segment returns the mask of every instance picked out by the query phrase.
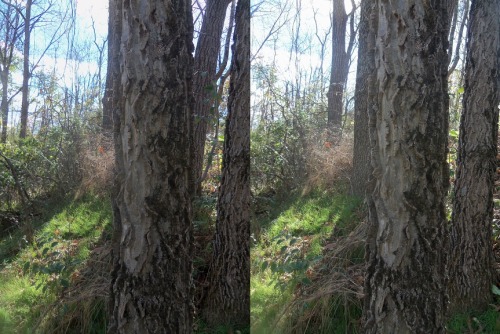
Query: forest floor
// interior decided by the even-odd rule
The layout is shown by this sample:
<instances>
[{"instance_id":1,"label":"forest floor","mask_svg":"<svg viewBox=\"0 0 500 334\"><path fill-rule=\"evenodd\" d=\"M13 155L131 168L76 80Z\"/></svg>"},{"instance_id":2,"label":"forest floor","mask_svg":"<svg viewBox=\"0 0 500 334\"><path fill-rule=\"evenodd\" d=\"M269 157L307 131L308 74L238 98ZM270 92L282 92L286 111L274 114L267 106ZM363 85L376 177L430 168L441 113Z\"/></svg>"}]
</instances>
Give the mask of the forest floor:
<instances>
[{"instance_id":1,"label":"forest floor","mask_svg":"<svg viewBox=\"0 0 500 334\"><path fill-rule=\"evenodd\" d=\"M252 333L360 333L363 287L365 234L367 225L366 214L359 200L345 195L347 191L341 187L336 192L314 192L306 196L294 195L285 198L273 197L259 197L254 209L255 214L252 224L252 270L251 289ZM500 333L500 296L496 295L488 310L481 312L472 311L452 316L447 325L447 334ZM500 287L500 157L499 153L494 197L493 244L497 286Z\"/></svg>"},{"instance_id":2,"label":"forest floor","mask_svg":"<svg viewBox=\"0 0 500 334\"><path fill-rule=\"evenodd\" d=\"M361 319L366 214L359 199L347 195L347 186L339 185L335 191L314 190L307 194L295 192L284 195L263 195L254 197L252 224L252 269L251 287L252 333L358 333ZM68 333L74 331L88 333L106 333L106 307L111 267L110 249L111 221L110 204L106 197L88 195L77 199L45 198L29 217L21 217L15 212L3 214L0 220L0 333L28 333L37 331L43 333ZM196 288L195 305L202 305L208 284L206 276L211 255L211 243L215 221L216 194L209 194L195 202L195 239L194 276ZM489 309L483 313L472 312L454 317L448 324L448 333L500 333L500 300L498 296ZM494 252L496 259L497 282L500 287L500 172L495 182L494 235ZM195 333L228 333L227 328L209 328L199 319L195 319ZM20 224L23 219L30 224Z\"/></svg>"}]
</instances>

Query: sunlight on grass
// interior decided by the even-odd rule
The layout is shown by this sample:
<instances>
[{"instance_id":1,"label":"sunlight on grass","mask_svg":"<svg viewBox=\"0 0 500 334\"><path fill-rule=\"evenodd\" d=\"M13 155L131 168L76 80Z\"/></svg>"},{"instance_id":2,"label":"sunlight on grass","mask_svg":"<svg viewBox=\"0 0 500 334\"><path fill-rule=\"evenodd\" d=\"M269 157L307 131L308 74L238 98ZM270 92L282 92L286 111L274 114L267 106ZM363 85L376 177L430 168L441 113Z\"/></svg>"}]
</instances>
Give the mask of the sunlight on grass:
<instances>
[{"instance_id":1,"label":"sunlight on grass","mask_svg":"<svg viewBox=\"0 0 500 334\"><path fill-rule=\"evenodd\" d=\"M2 257L6 255L12 260L3 261L3 268L0 272L0 333L31 333L36 324L44 313L47 306L54 302L62 289L66 288L70 283L72 273L85 263L92 249L103 235L110 232L111 210L109 201L89 195L73 202L55 203L53 207L46 208L39 221L34 221L35 231L33 243L29 244L23 240L23 234L15 230L11 235L2 239Z\"/></svg>"},{"instance_id":2,"label":"sunlight on grass","mask_svg":"<svg viewBox=\"0 0 500 334\"><path fill-rule=\"evenodd\" d=\"M354 223L353 214L360 202L358 199L345 195L325 192L315 192L303 197L295 196L281 203L281 211L269 223L264 219L259 223L263 229L259 242L251 250L252 264L251 295L252 333L277 333L286 332L291 320L287 318L288 312L286 306L293 296L296 286L303 284L309 284L308 269L315 264L322 257L322 246L325 240L333 234L343 235L351 229Z\"/></svg>"}]
</instances>

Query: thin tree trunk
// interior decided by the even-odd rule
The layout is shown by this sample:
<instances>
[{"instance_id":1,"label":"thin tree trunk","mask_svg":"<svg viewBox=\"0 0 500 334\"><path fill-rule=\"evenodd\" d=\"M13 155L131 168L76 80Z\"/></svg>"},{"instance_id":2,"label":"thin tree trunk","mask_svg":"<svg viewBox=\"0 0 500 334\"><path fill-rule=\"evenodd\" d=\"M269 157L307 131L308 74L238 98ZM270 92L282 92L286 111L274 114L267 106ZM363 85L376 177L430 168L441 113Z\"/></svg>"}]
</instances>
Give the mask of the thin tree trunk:
<instances>
[{"instance_id":1,"label":"thin tree trunk","mask_svg":"<svg viewBox=\"0 0 500 334\"><path fill-rule=\"evenodd\" d=\"M450 45L449 57L450 65L448 71L448 77L452 74L456 68L460 59L460 51L462 42L462 38L464 30L467 20L469 10L469 6L470 0L464 0L464 7L462 11L463 12L462 16L462 20L460 24L459 32L457 40L456 50L453 53L453 45ZM450 43L453 43L454 36L450 36ZM456 20L458 21L458 4L457 7L457 16ZM454 33L454 26L452 32Z\"/></svg>"},{"instance_id":2,"label":"thin tree trunk","mask_svg":"<svg viewBox=\"0 0 500 334\"><path fill-rule=\"evenodd\" d=\"M450 290L451 312L486 308L491 299L490 289L493 281L492 227L494 178L496 170L497 141L498 135L498 106L500 102L500 0L472 0L468 31L467 56L465 67L465 89L463 99L463 111L461 117L454 199L451 235Z\"/></svg>"},{"instance_id":3,"label":"thin tree trunk","mask_svg":"<svg viewBox=\"0 0 500 334\"><path fill-rule=\"evenodd\" d=\"M365 282L365 333L444 333L444 317L446 309L446 241L445 232L446 216L444 202L448 186L447 143L448 125L447 59L448 19L446 4L442 1L434 0L398 1L377 0L376 13L378 20L375 61L377 66L378 103L376 113L370 113L370 139L373 143L372 160L376 184L373 193L368 197L369 217L372 228L368 237L368 264Z\"/></svg>"},{"instance_id":4,"label":"thin tree trunk","mask_svg":"<svg viewBox=\"0 0 500 334\"><path fill-rule=\"evenodd\" d=\"M9 112L8 97L8 69L6 69L0 73L0 78L2 86L2 95L1 99L0 108L2 115L2 124L1 143L6 143L7 139L7 134L8 116Z\"/></svg>"},{"instance_id":5,"label":"thin tree trunk","mask_svg":"<svg viewBox=\"0 0 500 334\"><path fill-rule=\"evenodd\" d=\"M205 317L212 324L227 324L249 328L250 324L250 252L249 248L250 226L250 186L249 182L250 172L250 0L239 0L236 10L236 25L234 39L228 107L228 117L226 122L222 178L218 200L216 230L214 241L213 261L209 275L212 286L208 296L208 306L205 310Z\"/></svg>"},{"instance_id":6,"label":"thin tree trunk","mask_svg":"<svg viewBox=\"0 0 500 334\"><path fill-rule=\"evenodd\" d=\"M206 8L197 44L194 62L193 90L194 98L194 141L193 145L194 157L193 155L195 189L197 196L201 191L201 179L203 167L205 144L209 121L214 116L209 113L214 105L216 99L217 85L217 62L221 45L221 39L227 8L232 0L208 0L206 4Z\"/></svg>"},{"instance_id":7,"label":"thin tree trunk","mask_svg":"<svg viewBox=\"0 0 500 334\"><path fill-rule=\"evenodd\" d=\"M31 24L31 10L32 0L27 0L26 3L24 18L24 40L23 63L23 76L22 91L21 114L21 123L20 138L25 138L27 134L28 108L29 110L29 81L31 75L29 65L30 50L30 46Z\"/></svg>"},{"instance_id":8,"label":"thin tree trunk","mask_svg":"<svg viewBox=\"0 0 500 334\"><path fill-rule=\"evenodd\" d=\"M105 90L103 101L103 108L102 129L105 134L113 129L113 99L117 95L112 92L118 88L120 79L119 56L121 27L119 26L120 21L115 17L120 14L116 7L116 0L109 0L109 11L110 15L108 23L108 57Z\"/></svg>"},{"instance_id":9,"label":"thin tree trunk","mask_svg":"<svg viewBox=\"0 0 500 334\"><path fill-rule=\"evenodd\" d=\"M118 11L122 29L120 47L121 90L112 94L121 94L119 104L115 110L115 143L117 168L114 216L115 230L113 240L114 270L112 276L110 333L191 333L193 317L192 288L192 217L190 189L191 180L192 82L193 25L190 0L157 1L121 0L113 8Z\"/></svg>"},{"instance_id":10,"label":"thin tree trunk","mask_svg":"<svg viewBox=\"0 0 500 334\"><path fill-rule=\"evenodd\" d=\"M345 10L344 0L333 0L332 35L332 63L329 90L327 94L328 102L328 128L331 134L339 134L342 124L343 102L344 88L346 83L348 70L348 58L345 47L346 37L346 26L348 17Z\"/></svg>"},{"instance_id":11,"label":"thin tree trunk","mask_svg":"<svg viewBox=\"0 0 500 334\"><path fill-rule=\"evenodd\" d=\"M375 10L373 1L367 0L361 1L361 13L359 33L358 59L355 92L355 99L354 145L353 170L351 180L353 194L360 197L364 198L367 190L369 176L372 172L370 156L370 147L368 121L368 116L369 110L376 102L376 96L374 93L374 81L375 61L374 57L375 47Z\"/></svg>"}]
</instances>

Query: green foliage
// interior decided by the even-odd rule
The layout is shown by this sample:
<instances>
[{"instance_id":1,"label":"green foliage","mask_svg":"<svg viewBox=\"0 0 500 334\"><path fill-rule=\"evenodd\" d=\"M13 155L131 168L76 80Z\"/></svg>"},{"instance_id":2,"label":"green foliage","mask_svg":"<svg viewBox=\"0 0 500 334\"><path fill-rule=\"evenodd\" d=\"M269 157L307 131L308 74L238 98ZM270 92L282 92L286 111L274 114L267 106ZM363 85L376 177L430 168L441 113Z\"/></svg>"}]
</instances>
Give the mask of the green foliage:
<instances>
[{"instance_id":1,"label":"green foliage","mask_svg":"<svg viewBox=\"0 0 500 334\"><path fill-rule=\"evenodd\" d=\"M474 312L465 313L454 315L449 322L447 326L447 333L453 334L472 333L480 333L493 334L500 333L500 317L499 310L493 306L489 308L489 309L482 313Z\"/></svg>"},{"instance_id":2,"label":"green foliage","mask_svg":"<svg viewBox=\"0 0 500 334\"><path fill-rule=\"evenodd\" d=\"M4 266L0 273L0 328L10 328L5 333L31 332L36 324L43 324L43 328L57 328L64 317L71 316L76 312L82 312L82 306L87 310L88 323L77 325L81 328L95 328L88 333L105 333L106 308L103 301L98 299L91 303L77 304L54 303L71 285L74 277L84 267L91 251L101 239L109 237L110 232L111 210L109 202L95 196L87 195L76 201L54 201L52 206L46 208L43 214L33 224L36 230L33 243L22 243L22 234L14 233L1 239L16 239L18 246L16 258L10 262L4 262ZM59 307L54 309L54 304Z\"/></svg>"},{"instance_id":3,"label":"green foliage","mask_svg":"<svg viewBox=\"0 0 500 334\"><path fill-rule=\"evenodd\" d=\"M11 208L22 202L19 186L24 190L30 199L55 192L64 193L77 185L81 179L78 154L79 138L70 133L64 132L56 127L47 132L43 139L32 137L0 145L0 152L5 157L0 157L0 197L3 208ZM14 181L17 176L19 184ZM7 163L6 159L10 162L11 166Z\"/></svg>"},{"instance_id":4,"label":"green foliage","mask_svg":"<svg viewBox=\"0 0 500 334\"><path fill-rule=\"evenodd\" d=\"M318 191L305 196L294 195L277 205L272 216L259 222L264 230L258 242L251 250L252 265L251 292L252 332L259 333L276 333L287 332L286 328L290 328L292 319L287 317L286 305L291 301L298 287L311 284L310 270L322 260L322 245L325 239L333 234L341 235L348 234L355 224L353 213L360 203L359 199L332 192L322 192ZM353 310L349 310L353 314L359 314ZM341 328L338 322L335 328Z\"/></svg>"}]
</instances>

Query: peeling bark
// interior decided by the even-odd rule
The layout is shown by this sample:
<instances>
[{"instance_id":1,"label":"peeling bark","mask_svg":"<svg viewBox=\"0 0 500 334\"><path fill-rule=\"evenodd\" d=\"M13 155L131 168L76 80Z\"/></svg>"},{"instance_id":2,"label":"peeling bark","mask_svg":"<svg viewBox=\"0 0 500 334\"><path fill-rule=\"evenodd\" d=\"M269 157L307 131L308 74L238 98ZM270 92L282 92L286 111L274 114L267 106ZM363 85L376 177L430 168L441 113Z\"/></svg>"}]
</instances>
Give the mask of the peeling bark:
<instances>
[{"instance_id":1,"label":"peeling bark","mask_svg":"<svg viewBox=\"0 0 500 334\"><path fill-rule=\"evenodd\" d=\"M180 0L158 1L120 0L115 3L120 27L120 54L121 86L112 94L120 94L114 109L116 163L117 171L114 204L114 227L113 246L114 268L112 276L110 333L191 333L193 314L192 293L192 219L190 189L191 179L192 83L193 24L190 1Z\"/></svg>"},{"instance_id":2,"label":"peeling bark","mask_svg":"<svg viewBox=\"0 0 500 334\"><path fill-rule=\"evenodd\" d=\"M368 238L368 265L365 282L365 333L443 333L446 304L446 247L445 228L446 218L444 201L448 187L448 166L446 162L448 126L447 57L448 18L445 2L436 0L399 1L377 0L376 13L378 20L375 61L377 74L378 100L375 112L370 113L370 139L373 143L372 159L375 188L368 198L369 213L372 230Z\"/></svg>"}]
</instances>

